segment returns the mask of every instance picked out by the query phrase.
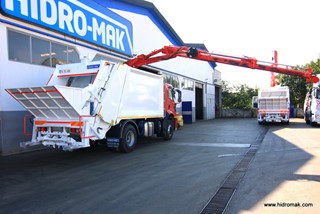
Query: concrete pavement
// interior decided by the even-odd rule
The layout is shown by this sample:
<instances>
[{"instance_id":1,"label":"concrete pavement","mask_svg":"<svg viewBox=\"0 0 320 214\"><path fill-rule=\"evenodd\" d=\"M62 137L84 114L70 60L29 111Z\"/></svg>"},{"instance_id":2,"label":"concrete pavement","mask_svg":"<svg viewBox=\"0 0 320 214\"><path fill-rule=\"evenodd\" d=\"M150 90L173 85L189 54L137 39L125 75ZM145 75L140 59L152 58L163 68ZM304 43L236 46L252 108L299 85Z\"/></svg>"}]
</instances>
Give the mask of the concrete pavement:
<instances>
[{"instance_id":1,"label":"concrete pavement","mask_svg":"<svg viewBox=\"0 0 320 214\"><path fill-rule=\"evenodd\" d=\"M320 164L319 128L308 127L302 119L293 119L290 125L274 125L258 126L256 119L218 119L210 121L202 121L187 125L177 132L171 141L163 141L162 139L152 138L142 140L134 152L127 154L122 154L108 151L103 147L75 151L71 153L53 149L4 157L0 157L0 213L153 213L192 214L201 212L211 198L216 193L237 164L242 160L261 135L266 133L254 156L246 170L225 210L227 214L240 213L320 213L320 201L319 197L320 187ZM312 205L312 207L298 207L298 203L306 205ZM295 203L297 207L283 207Z\"/></svg>"},{"instance_id":2,"label":"concrete pavement","mask_svg":"<svg viewBox=\"0 0 320 214\"><path fill-rule=\"evenodd\" d=\"M225 211L226 214L241 213L320 213L320 131L319 127L313 127L306 125L302 119L292 119L289 126L275 125L271 126L254 158L249 167L246 174L243 179Z\"/></svg>"}]
</instances>

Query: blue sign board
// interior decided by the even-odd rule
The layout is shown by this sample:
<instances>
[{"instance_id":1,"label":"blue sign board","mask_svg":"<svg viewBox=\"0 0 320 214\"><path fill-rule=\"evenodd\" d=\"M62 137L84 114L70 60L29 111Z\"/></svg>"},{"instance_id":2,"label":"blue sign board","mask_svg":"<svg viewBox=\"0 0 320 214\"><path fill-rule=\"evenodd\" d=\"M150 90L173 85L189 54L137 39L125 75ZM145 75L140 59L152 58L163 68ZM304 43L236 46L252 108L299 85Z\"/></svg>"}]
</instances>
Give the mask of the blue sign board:
<instances>
[{"instance_id":1,"label":"blue sign board","mask_svg":"<svg viewBox=\"0 0 320 214\"><path fill-rule=\"evenodd\" d=\"M126 55L132 56L133 39L131 22L115 13L110 10L99 5L90 0L1 0L1 11L4 15L19 19L71 36L97 45Z\"/></svg>"}]
</instances>

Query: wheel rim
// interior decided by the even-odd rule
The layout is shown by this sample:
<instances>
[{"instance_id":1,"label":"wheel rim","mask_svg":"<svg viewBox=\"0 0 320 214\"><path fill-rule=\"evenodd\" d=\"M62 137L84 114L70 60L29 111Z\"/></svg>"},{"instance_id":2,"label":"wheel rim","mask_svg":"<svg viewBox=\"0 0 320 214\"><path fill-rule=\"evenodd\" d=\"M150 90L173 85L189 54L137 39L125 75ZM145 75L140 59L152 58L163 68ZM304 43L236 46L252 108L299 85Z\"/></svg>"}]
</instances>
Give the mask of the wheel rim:
<instances>
[{"instance_id":1,"label":"wheel rim","mask_svg":"<svg viewBox=\"0 0 320 214\"><path fill-rule=\"evenodd\" d=\"M126 136L125 140L126 144L130 147L134 145L135 140L135 136L133 132L131 131L129 131Z\"/></svg>"},{"instance_id":2,"label":"wheel rim","mask_svg":"<svg viewBox=\"0 0 320 214\"><path fill-rule=\"evenodd\" d=\"M172 125L171 121L168 125L167 131L169 136L172 135Z\"/></svg>"}]
</instances>

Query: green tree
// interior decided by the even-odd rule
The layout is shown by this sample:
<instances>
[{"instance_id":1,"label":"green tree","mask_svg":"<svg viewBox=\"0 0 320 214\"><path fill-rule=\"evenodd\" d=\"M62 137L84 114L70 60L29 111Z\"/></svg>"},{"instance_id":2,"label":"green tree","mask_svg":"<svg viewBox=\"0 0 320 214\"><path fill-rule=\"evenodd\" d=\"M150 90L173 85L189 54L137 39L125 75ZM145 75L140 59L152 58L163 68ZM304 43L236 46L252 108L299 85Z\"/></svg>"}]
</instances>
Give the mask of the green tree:
<instances>
[{"instance_id":1,"label":"green tree","mask_svg":"<svg viewBox=\"0 0 320 214\"><path fill-rule=\"evenodd\" d=\"M280 74L279 73L278 78L279 85L286 86L288 86L290 91L290 104L294 106L295 107L302 107L304 102L305 96L307 92L307 83L305 79L294 76Z\"/></svg>"},{"instance_id":2,"label":"green tree","mask_svg":"<svg viewBox=\"0 0 320 214\"><path fill-rule=\"evenodd\" d=\"M310 66L312 69L314 74L320 74L320 59L319 57L316 61L312 61L306 64L305 67L309 68Z\"/></svg>"},{"instance_id":3,"label":"green tree","mask_svg":"<svg viewBox=\"0 0 320 214\"><path fill-rule=\"evenodd\" d=\"M279 74L277 79L278 79L279 86L280 85L284 86L288 86L290 90L290 103L295 107L303 107L304 100L308 89L311 85L311 83L306 82L305 78L301 78L294 76L282 74ZM304 68L309 68L311 67L313 71L313 74L319 74L320 70L320 59L315 60L317 61L312 61L304 66L297 66L293 67L293 69L302 70L304 70Z\"/></svg>"},{"instance_id":4,"label":"green tree","mask_svg":"<svg viewBox=\"0 0 320 214\"><path fill-rule=\"evenodd\" d=\"M255 89L251 88L245 84L243 84L239 86L231 86L225 81L223 81L222 88L222 107L225 109L251 109L252 107L252 97L258 95L258 90L256 87Z\"/></svg>"}]
</instances>

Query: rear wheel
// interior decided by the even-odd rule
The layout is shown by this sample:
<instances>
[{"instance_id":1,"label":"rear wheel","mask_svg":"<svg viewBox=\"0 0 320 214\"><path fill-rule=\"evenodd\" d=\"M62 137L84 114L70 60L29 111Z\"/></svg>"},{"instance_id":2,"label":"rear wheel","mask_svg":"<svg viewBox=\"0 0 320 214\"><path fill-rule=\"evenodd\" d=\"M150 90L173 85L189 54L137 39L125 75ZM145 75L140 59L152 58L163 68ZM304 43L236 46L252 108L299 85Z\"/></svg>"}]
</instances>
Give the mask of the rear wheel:
<instances>
[{"instance_id":1,"label":"rear wheel","mask_svg":"<svg viewBox=\"0 0 320 214\"><path fill-rule=\"evenodd\" d=\"M136 130L131 124L127 124L124 128L123 130L122 137L120 142L120 146L119 148L121 152L127 153L132 151L135 149L137 141L137 134Z\"/></svg>"}]
</instances>

